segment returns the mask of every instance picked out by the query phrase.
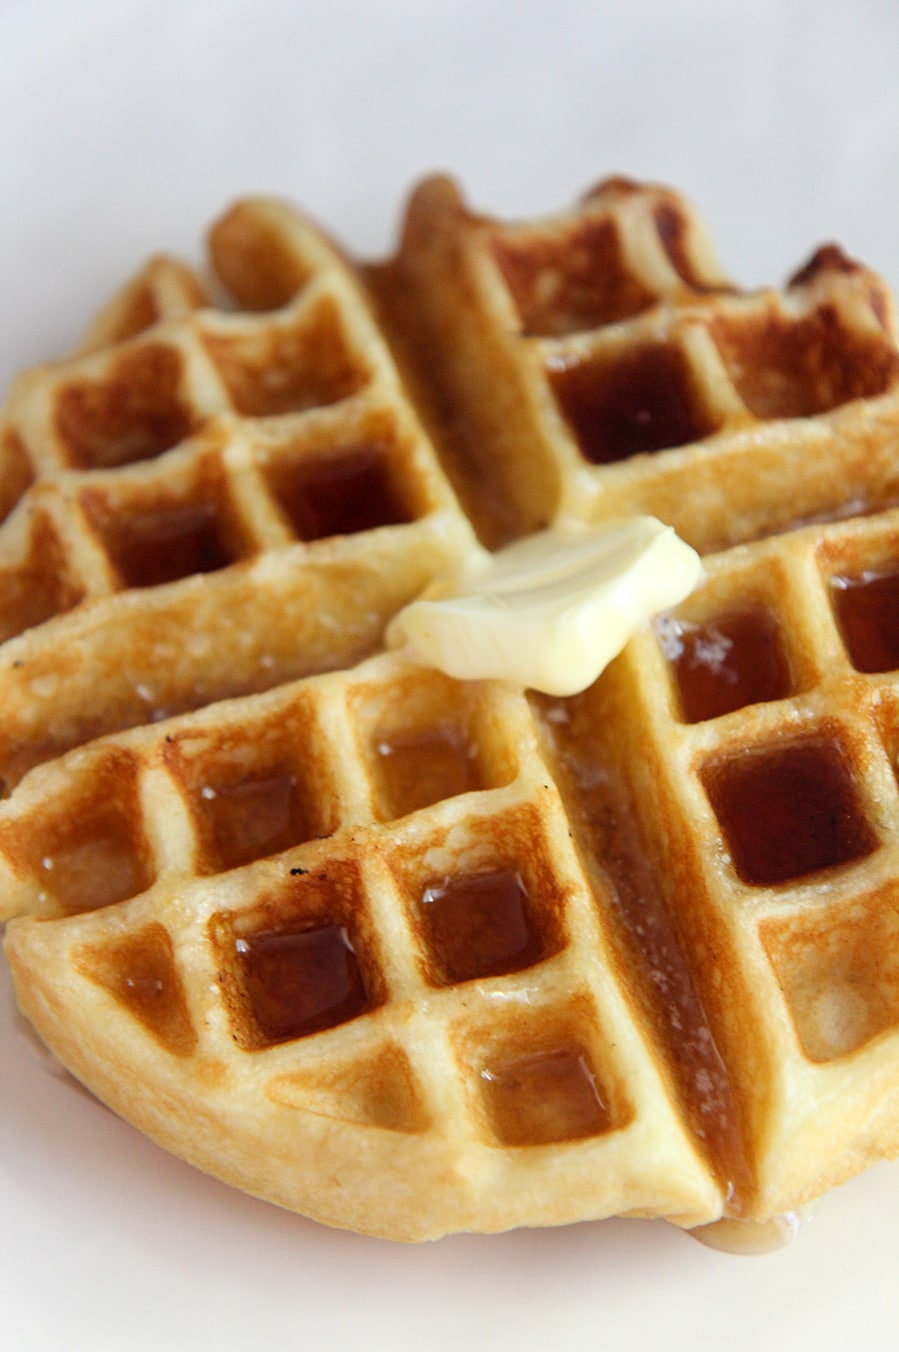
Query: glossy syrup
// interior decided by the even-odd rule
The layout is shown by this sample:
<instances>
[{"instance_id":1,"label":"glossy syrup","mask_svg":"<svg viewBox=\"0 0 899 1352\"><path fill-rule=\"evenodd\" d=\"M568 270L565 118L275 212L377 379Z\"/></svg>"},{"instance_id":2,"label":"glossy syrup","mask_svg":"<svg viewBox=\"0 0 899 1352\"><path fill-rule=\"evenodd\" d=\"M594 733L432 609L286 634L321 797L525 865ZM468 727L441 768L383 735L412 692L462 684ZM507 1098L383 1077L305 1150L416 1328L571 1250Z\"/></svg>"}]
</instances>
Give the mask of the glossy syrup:
<instances>
[{"instance_id":1,"label":"glossy syrup","mask_svg":"<svg viewBox=\"0 0 899 1352\"><path fill-rule=\"evenodd\" d=\"M241 984L255 1032L251 1040L258 1047L303 1037L342 1024L367 1011L369 1002L361 970L345 928L327 923L310 925L294 930L269 930L234 940Z\"/></svg>"},{"instance_id":2,"label":"glossy syrup","mask_svg":"<svg viewBox=\"0 0 899 1352\"><path fill-rule=\"evenodd\" d=\"M110 523L105 533L105 539L124 587L142 588L165 584L185 577L212 572L224 568L234 561L222 537L215 508L209 503L197 502L169 506L124 518L114 526Z\"/></svg>"},{"instance_id":3,"label":"glossy syrup","mask_svg":"<svg viewBox=\"0 0 899 1352\"><path fill-rule=\"evenodd\" d=\"M537 963L544 954L543 939L534 918L528 890L520 874L511 870L498 870L454 877L427 887L422 892L419 912L429 949L434 961L436 980L448 984L513 972Z\"/></svg>"},{"instance_id":4,"label":"glossy syrup","mask_svg":"<svg viewBox=\"0 0 899 1352\"><path fill-rule=\"evenodd\" d=\"M138 894L147 888L152 880L151 873L141 851L136 846L134 836L126 815L111 805L99 805L79 819L72 820L56 840L46 840L40 862L42 891L51 894L65 913L73 914L103 908Z\"/></svg>"},{"instance_id":5,"label":"glossy syrup","mask_svg":"<svg viewBox=\"0 0 899 1352\"><path fill-rule=\"evenodd\" d=\"M749 705L785 698L791 692L792 680L775 617L765 608L733 610L702 625L670 620L659 633L675 679L681 714L686 722L695 723L717 717Z\"/></svg>"},{"instance_id":6,"label":"glossy syrup","mask_svg":"<svg viewBox=\"0 0 899 1352\"><path fill-rule=\"evenodd\" d=\"M407 733L397 733L376 743L375 752L379 784L379 814L383 820L395 819L438 802L484 787L476 748L453 727L436 727Z\"/></svg>"},{"instance_id":7,"label":"glossy syrup","mask_svg":"<svg viewBox=\"0 0 899 1352\"><path fill-rule=\"evenodd\" d=\"M378 445L361 445L328 457L318 456L297 461L289 467L280 466L270 471L269 478L275 497L299 539L313 541L329 537L354 534L382 527L407 523L412 519L390 477L383 450Z\"/></svg>"},{"instance_id":8,"label":"glossy syrup","mask_svg":"<svg viewBox=\"0 0 899 1352\"><path fill-rule=\"evenodd\" d=\"M610 1106L605 1102L586 1053L579 1047L566 1045L559 1048L496 1061L481 1071L481 1086L492 1129L498 1141L507 1146L545 1145L595 1136L607 1131L613 1126Z\"/></svg>"},{"instance_id":9,"label":"glossy syrup","mask_svg":"<svg viewBox=\"0 0 899 1352\"><path fill-rule=\"evenodd\" d=\"M629 985L670 1067L684 1116L705 1149L723 1188L732 1196L734 1206L748 1185L748 1169L739 1126L739 1115L724 1060L705 1009L698 978L689 961L690 951L667 901L635 811L632 794L622 772L601 744L602 720L586 702L533 699L544 726L548 747L558 766L559 778L580 847L603 883L596 891L625 967L632 975Z\"/></svg>"},{"instance_id":10,"label":"glossy syrup","mask_svg":"<svg viewBox=\"0 0 899 1352\"><path fill-rule=\"evenodd\" d=\"M783 747L757 749L707 766L703 778L739 875L749 884L763 886L788 882L863 857L875 848L877 841L862 813L849 764L837 741L811 737Z\"/></svg>"},{"instance_id":11,"label":"glossy syrup","mask_svg":"<svg viewBox=\"0 0 899 1352\"><path fill-rule=\"evenodd\" d=\"M899 669L899 570L864 573L857 577L836 576L831 583L834 608L850 659L856 669L863 672L885 672Z\"/></svg>"},{"instance_id":12,"label":"glossy syrup","mask_svg":"<svg viewBox=\"0 0 899 1352\"><path fill-rule=\"evenodd\" d=\"M221 786L204 785L194 799L195 807L205 822L217 868L224 869L235 867L282 851L309 839L314 833L306 815L296 776L288 772L257 777Z\"/></svg>"},{"instance_id":13,"label":"glossy syrup","mask_svg":"<svg viewBox=\"0 0 899 1352\"><path fill-rule=\"evenodd\" d=\"M657 346L603 361L562 362L548 367L549 380L556 398L577 439L582 454L589 463L602 464L620 461L639 454L677 447L699 440L715 429L698 408L690 390L690 372L685 357L675 349Z\"/></svg>"}]
</instances>

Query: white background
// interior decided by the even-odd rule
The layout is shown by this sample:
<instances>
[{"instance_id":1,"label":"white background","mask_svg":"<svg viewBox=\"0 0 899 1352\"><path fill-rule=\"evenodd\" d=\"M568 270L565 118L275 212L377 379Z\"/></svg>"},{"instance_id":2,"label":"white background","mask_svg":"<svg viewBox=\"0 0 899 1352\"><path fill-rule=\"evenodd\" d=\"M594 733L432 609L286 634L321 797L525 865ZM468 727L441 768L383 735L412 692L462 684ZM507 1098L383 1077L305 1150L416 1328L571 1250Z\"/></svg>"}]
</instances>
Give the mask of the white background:
<instances>
[{"instance_id":1,"label":"white background","mask_svg":"<svg viewBox=\"0 0 899 1352\"><path fill-rule=\"evenodd\" d=\"M102 299L147 253L164 247L197 259L204 226L236 195L265 190L295 199L362 256L387 252L409 186L433 168L453 171L477 206L502 215L551 212L610 172L660 179L686 190L710 221L725 267L745 284L783 281L821 241L836 239L899 285L899 7L894 0L755 0L751 3L582 0L323 0L315 5L277 0L0 1L0 383L31 361L63 352ZM797 1244L775 1256L740 1260L705 1250L664 1225L618 1222L406 1248L331 1232L231 1192L164 1155L72 1085L47 1073L15 1026L7 971L0 963L0 1344L10 1352L257 1348L534 1349L701 1347L792 1349L895 1348L899 1326L899 1166L881 1166L831 1196Z\"/></svg>"}]
</instances>

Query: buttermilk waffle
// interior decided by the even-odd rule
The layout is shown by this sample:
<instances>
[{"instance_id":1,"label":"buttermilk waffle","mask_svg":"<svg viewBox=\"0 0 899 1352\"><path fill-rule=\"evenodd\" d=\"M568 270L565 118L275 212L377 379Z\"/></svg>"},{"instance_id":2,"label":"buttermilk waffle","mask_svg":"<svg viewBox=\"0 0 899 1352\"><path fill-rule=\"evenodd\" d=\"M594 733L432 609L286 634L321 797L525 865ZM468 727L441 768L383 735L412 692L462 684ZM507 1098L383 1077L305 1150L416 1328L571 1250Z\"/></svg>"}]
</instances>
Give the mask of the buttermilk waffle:
<instances>
[{"instance_id":1,"label":"buttermilk waffle","mask_svg":"<svg viewBox=\"0 0 899 1352\"><path fill-rule=\"evenodd\" d=\"M213 268L240 308L214 310L193 274L157 259L101 314L74 360L21 378L5 409L2 556L0 903L20 1005L53 1051L94 1091L164 1146L239 1187L331 1223L404 1240L627 1213L698 1227L726 1217L764 1224L899 1148L899 787L898 354L890 295L879 278L828 246L781 291L739 292L721 273L698 220L675 193L613 180L557 219L513 226L471 213L449 181L431 179L414 194L396 259L357 270L287 208L257 201L236 207L211 233ZM704 554L705 580L687 602L639 632L593 687L566 700L525 692L503 681L457 682L380 647L387 620L433 578L462 568L479 551L560 522L596 523L630 513L656 514Z\"/></svg>"}]
</instances>

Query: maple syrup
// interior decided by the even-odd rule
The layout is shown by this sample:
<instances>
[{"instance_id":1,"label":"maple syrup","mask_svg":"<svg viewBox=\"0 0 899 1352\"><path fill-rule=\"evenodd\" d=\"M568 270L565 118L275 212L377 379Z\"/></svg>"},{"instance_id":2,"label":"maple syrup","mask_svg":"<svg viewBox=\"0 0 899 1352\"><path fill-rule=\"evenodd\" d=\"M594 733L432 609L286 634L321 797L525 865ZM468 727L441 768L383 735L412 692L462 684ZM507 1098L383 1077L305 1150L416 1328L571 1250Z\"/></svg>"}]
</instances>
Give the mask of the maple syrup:
<instances>
[{"instance_id":1,"label":"maple syrup","mask_svg":"<svg viewBox=\"0 0 899 1352\"><path fill-rule=\"evenodd\" d=\"M737 870L743 881L759 886L776 885L852 861L870 853L878 844L860 809L850 768L837 742L810 737L782 747L757 749L707 766L703 778Z\"/></svg>"},{"instance_id":2,"label":"maple syrup","mask_svg":"<svg viewBox=\"0 0 899 1352\"><path fill-rule=\"evenodd\" d=\"M71 914L98 909L124 900L145 890L152 880L150 872L140 853L136 850L127 821L114 807L100 808L65 828L64 837L50 844L40 861L42 889L52 895L65 912Z\"/></svg>"},{"instance_id":3,"label":"maple syrup","mask_svg":"<svg viewBox=\"0 0 899 1352\"><path fill-rule=\"evenodd\" d=\"M214 505L203 502L192 502L161 507L153 510L126 516L119 522L98 523L123 585L129 588L144 588L169 583L192 575L209 573L226 567L234 561L223 540Z\"/></svg>"},{"instance_id":4,"label":"maple syrup","mask_svg":"<svg viewBox=\"0 0 899 1352\"><path fill-rule=\"evenodd\" d=\"M281 773L267 775L222 785L204 785L193 799L195 809L205 822L213 855L213 866L218 870L233 868L280 852L311 838L315 833L308 819L295 774Z\"/></svg>"},{"instance_id":5,"label":"maple syrup","mask_svg":"<svg viewBox=\"0 0 899 1352\"><path fill-rule=\"evenodd\" d=\"M297 929L263 931L234 940L241 982L258 1038L258 1047L300 1038L342 1024L364 1013L370 1006L362 974L346 930L337 924L310 924Z\"/></svg>"},{"instance_id":6,"label":"maple syrup","mask_svg":"<svg viewBox=\"0 0 899 1352\"><path fill-rule=\"evenodd\" d=\"M616 763L605 755L596 731L603 724L586 700L559 701L533 698L560 771L560 782L579 841L601 878L599 894L625 967L637 975L632 988L672 1067L681 1107L697 1138L703 1143L722 1185L738 1196L748 1185L748 1167L740 1134L737 1106L727 1072L678 923L669 906L633 807L631 791Z\"/></svg>"},{"instance_id":7,"label":"maple syrup","mask_svg":"<svg viewBox=\"0 0 899 1352\"><path fill-rule=\"evenodd\" d=\"M767 609L755 608L733 611L701 625L672 621L665 626L663 647L674 674L682 718L689 723L705 721L753 704L785 698L791 693L792 681L776 619Z\"/></svg>"},{"instance_id":8,"label":"maple syrup","mask_svg":"<svg viewBox=\"0 0 899 1352\"><path fill-rule=\"evenodd\" d=\"M614 463L638 454L678 447L702 439L716 429L712 421L698 409L690 387L690 368L684 355L675 349L658 345L604 360L548 362L548 376L557 400L576 437L583 456L592 464Z\"/></svg>"},{"instance_id":9,"label":"maple syrup","mask_svg":"<svg viewBox=\"0 0 899 1352\"><path fill-rule=\"evenodd\" d=\"M485 787L476 749L455 729L446 726L408 733L399 733L377 742L375 749L379 774L379 814L382 820L393 820L443 800Z\"/></svg>"},{"instance_id":10,"label":"maple syrup","mask_svg":"<svg viewBox=\"0 0 899 1352\"><path fill-rule=\"evenodd\" d=\"M899 569L880 572L866 572L857 577L834 577L831 583L833 602L837 618L850 659L854 667L861 672L885 672L899 669Z\"/></svg>"},{"instance_id":11,"label":"maple syrup","mask_svg":"<svg viewBox=\"0 0 899 1352\"><path fill-rule=\"evenodd\" d=\"M429 947L435 961L437 979L446 984L505 974L531 966L544 956L544 943L534 920L528 890L520 874L509 869L453 877L425 888L421 894L420 913Z\"/></svg>"},{"instance_id":12,"label":"maple syrup","mask_svg":"<svg viewBox=\"0 0 899 1352\"><path fill-rule=\"evenodd\" d=\"M581 1048L567 1046L495 1062L481 1071L481 1086L493 1132L500 1143L509 1146L543 1145L585 1138L607 1132L613 1124L609 1105L604 1101L588 1058Z\"/></svg>"},{"instance_id":13,"label":"maple syrup","mask_svg":"<svg viewBox=\"0 0 899 1352\"><path fill-rule=\"evenodd\" d=\"M408 523L412 518L392 483L382 447L374 444L354 447L330 455L299 459L289 466L279 465L269 469L269 480L276 498L297 536L306 541L353 534L382 527Z\"/></svg>"},{"instance_id":14,"label":"maple syrup","mask_svg":"<svg viewBox=\"0 0 899 1352\"><path fill-rule=\"evenodd\" d=\"M91 979L103 986L175 1056L188 1056L194 1051L197 1039L190 1017L184 988L176 967L171 937L163 925L155 922L121 940L82 950L76 960L80 970Z\"/></svg>"}]
</instances>

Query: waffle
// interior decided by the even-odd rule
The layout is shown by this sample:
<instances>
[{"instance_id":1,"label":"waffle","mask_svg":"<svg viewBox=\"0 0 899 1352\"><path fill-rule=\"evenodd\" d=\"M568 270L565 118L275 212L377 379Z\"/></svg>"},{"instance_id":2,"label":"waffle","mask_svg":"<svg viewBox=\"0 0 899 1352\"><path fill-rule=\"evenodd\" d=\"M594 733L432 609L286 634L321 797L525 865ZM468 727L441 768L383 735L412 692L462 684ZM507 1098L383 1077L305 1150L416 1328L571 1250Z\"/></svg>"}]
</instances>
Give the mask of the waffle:
<instances>
[{"instance_id":1,"label":"waffle","mask_svg":"<svg viewBox=\"0 0 899 1352\"><path fill-rule=\"evenodd\" d=\"M833 245L822 247L782 291L739 292L725 280L700 222L674 193L612 179L587 196L575 212L549 221L508 225L477 216L465 206L452 182L439 178L426 181L412 197L398 257L384 283L398 324L416 336L407 349L431 389L436 426L442 427L459 490L483 538L494 546L563 518L593 521L637 511L658 516L704 554L811 520L899 503L899 477L893 452L897 368L892 297L881 280Z\"/></svg>"},{"instance_id":2,"label":"waffle","mask_svg":"<svg viewBox=\"0 0 899 1352\"><path fill-rule=\"evenodd\" d=\"M225 283L238 309L211 308L201 281L173 259L154 259L98 316L73 360L27 372L13 384L0 429L0 481L5 485L0 534L0 655L5 713L0 752L7 789L35 764L102 734L357 659L377 649L386 620L425 585L471 551L472 533L410 402L354 272L315 228L275 202L244 202L219 221L209 236L218 289Z\"/></svg>"},{"instance_id":3,"label":"waffle","mask_svg":"<svg viewBox=\"0 0 899 1352\"><path fill-rule=\"evenodd\" d=\"M112 1107L170 1150L242 1189L325 1222L402 1240L629 1214L700 1228L726 1218L761 1225L801 1207L899 1145L899 967L896 962L899 719L897 357L891 296L879 278L828 245L781 291L740 292L720 271L700 222L676 193L614 179L553 220L508 224L473 213L446 179L429 180L413 196L395 259L354 269L309 225L276 203L242 203L211 232L213 266L239 310L212 309L200 280L169 260L156 260L101 314L74 360L23 378L4 413L10 513L0 531L13 622L1 652L5 800L0 805L0 904L20 1004L53 1052ZM562 700L496 681L458 682L381 647L386 621L431 578L550 523L597 523L635 512L657 514L704 554L704 582L685 603L641 630L591 688ZM358 451L376 425L396 496L417 510L311 540L290 536L282 468ZM234 555L187 550L187 577L158 577L173 548L143 576L128 569L133 517L181 508L201 482Z\"/></svg>"}]
</instances>

